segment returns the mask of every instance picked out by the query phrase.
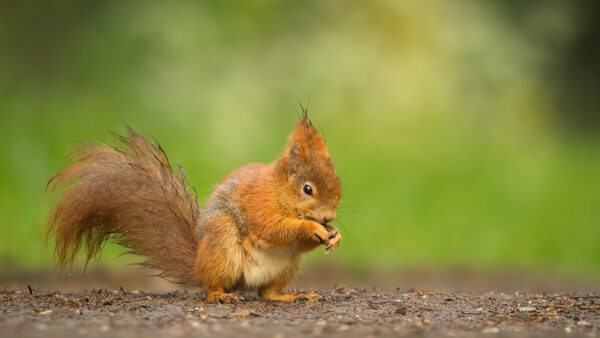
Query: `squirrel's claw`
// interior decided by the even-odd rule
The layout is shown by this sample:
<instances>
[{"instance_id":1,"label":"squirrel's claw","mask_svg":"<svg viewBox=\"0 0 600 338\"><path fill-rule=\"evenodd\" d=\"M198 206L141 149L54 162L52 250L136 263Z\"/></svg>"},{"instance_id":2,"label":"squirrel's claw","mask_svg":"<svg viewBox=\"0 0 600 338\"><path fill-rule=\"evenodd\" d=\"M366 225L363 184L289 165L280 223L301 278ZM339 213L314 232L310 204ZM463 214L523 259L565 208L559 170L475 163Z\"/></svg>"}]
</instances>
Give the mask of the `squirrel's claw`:
<instances>
[{"instance_id":1,"label":"squirrel's claw","mask_svg":"<svg viewBox=\"0 0 600 338\"><path fill-rule=\"evenodd\" d=\"M209 291L206 295L206 302L209 303L218 303L216 304L225 303L227 304L232 303L236 303L244 300L244 298L240 296L234 295L230 293L226 293L219 291Z\"/></svg>"},{"instance_id":2,"label":"squirrel's claw","mask_svg":"<svg viewBox=\"0 0 600 338\"><path fill-rule=\"evenodd\" d=\"M337 228L333 226L328 224L326 227L329 232L330 236L329 239L329 243L326 247L325 255L326 254L328 254L332 252L340 244L342 237Z\"/></svg>"}]
</instances>

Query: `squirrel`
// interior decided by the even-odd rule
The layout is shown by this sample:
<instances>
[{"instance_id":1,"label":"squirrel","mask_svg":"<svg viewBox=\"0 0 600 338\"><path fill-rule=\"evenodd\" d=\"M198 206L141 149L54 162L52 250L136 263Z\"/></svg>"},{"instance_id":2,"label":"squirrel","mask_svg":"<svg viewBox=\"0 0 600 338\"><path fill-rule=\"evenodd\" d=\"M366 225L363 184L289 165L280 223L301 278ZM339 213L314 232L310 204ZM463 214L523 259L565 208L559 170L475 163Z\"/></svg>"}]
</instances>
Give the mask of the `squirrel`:
<instances>
[{"instance_id":1,"label":"squirrel","mask_svg":"<svg viewBox=\"0 0 600 338\"><path fill-rule=\"evenodd\" d=\"M322 245L326 246L326 253L330 253L339 245L342 238L337 228L330 224L335 218L341 195L341 186L323 138L308 118L305 108L288 141L288 145L280 157L270 164L249 164L232 172L221 181L201 208L183 171L174 172L163 149L128 127L128 136L117 135L121 145L113 146L98 142L89 142L72 152L73 163L51 178L47 186L48 192L60 192L60 198L48 215L46 239L53 237L59 268L71 267L78 252L85 246L87 253L86 264L100 252L102 243L111 237L134 254L148 257L142 265L162 271L159 276L185 287L197 287L205 293L206 301L228 303L244 300L231 292L242 289L255 290L263 300L292 302L298 299L318 300L320 295L313 293L290 293L282 291L298 270L302 254Z\"/></svg>"}]
</instances>

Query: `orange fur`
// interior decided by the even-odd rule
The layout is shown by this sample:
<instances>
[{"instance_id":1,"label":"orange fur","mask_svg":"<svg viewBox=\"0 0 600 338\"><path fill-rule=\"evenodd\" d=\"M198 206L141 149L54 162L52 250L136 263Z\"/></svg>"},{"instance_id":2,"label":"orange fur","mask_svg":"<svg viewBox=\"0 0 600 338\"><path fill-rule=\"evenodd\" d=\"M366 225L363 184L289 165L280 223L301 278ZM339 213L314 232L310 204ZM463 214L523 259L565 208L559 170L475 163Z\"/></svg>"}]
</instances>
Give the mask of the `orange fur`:
<instances>
[{"instance_id":1,"label":"orange fur","mask_svg":"<svg viewBox=\"0 0 600 338\"><path fill-rule=\"evenodd\" d=\"M338 230L328 223L334 220L341 193L341 186L324 141L305 113L290 136L288 146L280 157L271 164L251 164L234 171L218 185L199 212L196 200L187 192L185 176L173 174L164 151L130 129L128 137L121 137L122 147L118 148L102 144L88 144L74 154L75 162L50 180L49 190L64 190L64 195L48 216L48 235L54 234L60 266L69 266L82 246L86 247L88 260L98 253L104 240L112 236L134 253L148 257L146 265L162 270L164 277L181 284L203 288L209 302L232 302L240 299L229 292L242 288L254 289L266 300L292 301L299 298L317 299L315 294L291 294L282 292L283 287L295 276L303 253L324 244L329 252L339 245L341 238ZM306 183L312 188L311 195L303 190Z\"/></svg>"}]
</instances>

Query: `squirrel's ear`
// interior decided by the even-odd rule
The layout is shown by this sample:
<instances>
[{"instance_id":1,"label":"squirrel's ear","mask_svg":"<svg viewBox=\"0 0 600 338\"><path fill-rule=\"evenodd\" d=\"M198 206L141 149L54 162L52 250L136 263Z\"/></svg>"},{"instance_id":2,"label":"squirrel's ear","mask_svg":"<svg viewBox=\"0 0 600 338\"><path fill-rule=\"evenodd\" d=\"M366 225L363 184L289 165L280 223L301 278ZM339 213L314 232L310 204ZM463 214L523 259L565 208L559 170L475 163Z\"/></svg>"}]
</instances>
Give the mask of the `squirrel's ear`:
<instances>
[{"instance_id":1,"label":"squirrel's ear","mask_svg":"<svg viewBox=\"0 0 600 338\"><path fill-rule=\"evenodd\" d=\"M302 164L309 160L309 156L316 154L329 157L325 142L317 130L308 119L305 114L302 119L298 122L294 131L289 137L289 145L283 155L282 163L287 164L288 165L281 168L287 168L287 176L290 177L296 173Z\"/></svg>"},{"instance_id":2,"label":"squirrel's ear","mask_svg":"<svg viewBox=\"0 0 600 338\"><path fill-rule=\"evenodd\" d=\"M293 142L295 143L291 144L287 153L288 165L288 177L295 175L302 161L302 157L300 149L300 144L297 142Z\"/></svg>"},{"instance_id":3,"label":"squirrel's ear","mask_svg":"<svg viewBox=\"0 0 600 338\"><path fill-rule=\"evenodd\" d=\"M314 153L317 153L324 156L329 157L329 155L325 141L319 133L314 127L312 132L309 138L310 151Z\"/></svg>"},{"instance_id":4,"label":"squirrel's ear","mask_svg":"<svg viewBox=\"0 0 600 338\"><path fill-rule=\"evenodd\" d=\"M290 138L290 144L297 142L300 148L300 155L307 159L310 153L323 155L329 157L325 141L315 127L305 115L297 124L295 129Z\"/></svg>"},{"instance_id":5,"label":"squirrel's ear","mask_svg":"<svg viewBox=\"0 0 600 338\"><path fill-rule=\"evenodd\" d=\"M297 125L293 133L290 135L288 149L287 153L290 160L298 161L298 163L302 160L308 159L309 155L309 139L308 130L302 120Z\"/></svg>"}]
</instances>

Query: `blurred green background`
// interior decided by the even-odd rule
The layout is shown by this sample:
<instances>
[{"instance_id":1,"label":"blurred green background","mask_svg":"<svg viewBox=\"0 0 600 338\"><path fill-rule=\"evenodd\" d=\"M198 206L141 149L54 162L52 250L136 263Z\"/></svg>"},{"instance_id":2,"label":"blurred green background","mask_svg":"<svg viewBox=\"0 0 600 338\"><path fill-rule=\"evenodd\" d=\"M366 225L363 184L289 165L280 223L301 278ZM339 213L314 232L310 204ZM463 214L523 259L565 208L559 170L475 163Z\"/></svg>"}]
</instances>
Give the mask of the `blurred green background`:
<instances>
[{"instance_id":1,"label":"blurred green background","mask_svg":"<svg viewBox=\"0 0 600 338\"><path fill-rule=\"evenodd\" d=\"M308 104L311 118L324 134L345 190L337 221L345 240L332 256L322 256L322 249L310 255L309 261L335 261L357 268L394 266L528 268L596 275L600 273L600 200L599 45L598 2L572 1L293 1L204 2L62 1L0 1L0 188L0 265L4 268L40 269L55 265L52 248L44 248L43 223L52 201L42 195L47 179L69 163L64 155L78 139L114 140L109 131L125 132L125 124L159 140L173 164L181 163L203 200L226 173L247 163L272 161L284 148L286 137L297 121L298 102ZM121 266L126 259L113 260L120 250L109 245L101 262Z\"/></svg>"}]
</instances>

